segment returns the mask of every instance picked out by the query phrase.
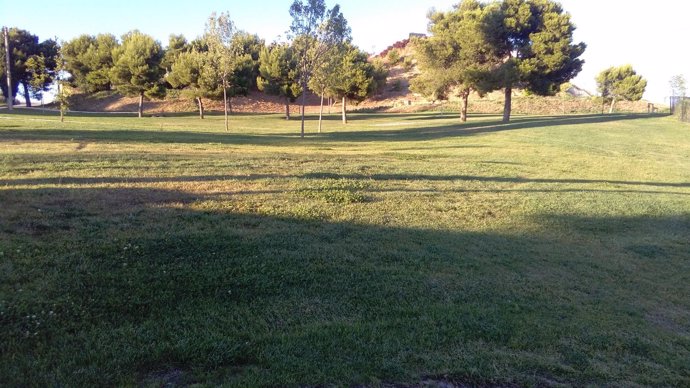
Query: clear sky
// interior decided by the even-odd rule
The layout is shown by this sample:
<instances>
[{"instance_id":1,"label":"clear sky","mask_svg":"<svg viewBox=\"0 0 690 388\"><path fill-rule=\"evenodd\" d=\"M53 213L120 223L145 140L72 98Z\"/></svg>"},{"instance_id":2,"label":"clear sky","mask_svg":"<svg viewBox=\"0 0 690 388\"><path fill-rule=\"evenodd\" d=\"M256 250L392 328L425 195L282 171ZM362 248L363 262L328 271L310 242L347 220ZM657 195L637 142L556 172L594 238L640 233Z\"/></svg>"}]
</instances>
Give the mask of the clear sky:
<instances>
[{"instance_id":1,"label":"clear sky","mask_svg":"<svg viewBox=\"0 0 690 388\"><path fill-rule=\"evenodd\" d=\"M68 40L81 34L112 33L119 36L132 29L138 29L153 36L165 45L170 33L183 34L190 40L203 32L206 19L212 11L229 11L238 28L257 34L269 42L285 36L290 24L289 7L293 0L184 0L169 0L165 1L139 0L100 1L96 0L40 0L24 1L0 0L0 24L29 30L43 40L56 36L61 40ZM570 13L577 28L575 39L587 43L588 49L584 55L585 67L574 83L591 91L595 90L594 76L604 68L615 65L630 64L649 81L645 98L657 102L664 102L669 92L668 80L675 74L683 74L690 81L690 52L687 47L690 28L686 24L690 15L690 0L657 0L653 2L639 2L627 0L561 0L564 9ZM379 52L396 41L406 38L410 32L425 32L427 24L426 13L431 8L448 10L457 0L340 0L342 11L350 23L354 42L367 52ZM335 5L336 0L326 0L329 6Z\"/></svg>"}]
</instances>

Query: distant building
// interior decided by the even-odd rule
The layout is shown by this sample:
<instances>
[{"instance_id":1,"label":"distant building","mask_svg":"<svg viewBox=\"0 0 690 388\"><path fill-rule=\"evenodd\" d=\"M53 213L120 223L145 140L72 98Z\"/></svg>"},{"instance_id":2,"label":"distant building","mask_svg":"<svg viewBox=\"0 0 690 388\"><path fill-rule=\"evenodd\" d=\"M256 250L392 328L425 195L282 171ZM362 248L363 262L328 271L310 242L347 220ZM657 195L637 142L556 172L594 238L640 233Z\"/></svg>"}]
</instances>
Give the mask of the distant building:
<instances>
[{"instance_id":1,"label":"distant building","mask_svg":"<svg viewBox=\"0 0 690 388\"><path fill-rule=\"evenodd\" d=\"M589 97L593 97L592 93L591 93L586 90L575 85L571 85L566 91L567 94L573 97L580 98Z\"/></svg>"}]
</instances>

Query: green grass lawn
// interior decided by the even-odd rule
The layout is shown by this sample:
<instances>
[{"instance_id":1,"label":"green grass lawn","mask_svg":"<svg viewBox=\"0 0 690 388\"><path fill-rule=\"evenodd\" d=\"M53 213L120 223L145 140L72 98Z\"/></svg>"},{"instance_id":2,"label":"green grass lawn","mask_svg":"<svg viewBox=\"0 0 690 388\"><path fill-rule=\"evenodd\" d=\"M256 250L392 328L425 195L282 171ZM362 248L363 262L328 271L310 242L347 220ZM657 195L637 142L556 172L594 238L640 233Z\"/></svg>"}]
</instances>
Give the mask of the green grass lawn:
<instances>
[{"instance_id":1,"label":"green grass lawn","mask_svg":"<svg viewBox=\"0 0 690 388\"><path fill-rule=\"evenodd\" d=\"M149 118L69 116L63 125L53 116L0 113L0 386L218 385L241 386L347 386L447 382L483 386L686 386L690 385L690 126L667 117L640 115L521 117L504 126L496 116L476 116L461 126L455 114L354 114L346 127L330 116L319 135L313 118L307 124L308 138L299 139L299 121L260 115L232 116L230 132L223 132L223 118L215 115L202 121L192 116Z\"/></svg>"}]
</instances>

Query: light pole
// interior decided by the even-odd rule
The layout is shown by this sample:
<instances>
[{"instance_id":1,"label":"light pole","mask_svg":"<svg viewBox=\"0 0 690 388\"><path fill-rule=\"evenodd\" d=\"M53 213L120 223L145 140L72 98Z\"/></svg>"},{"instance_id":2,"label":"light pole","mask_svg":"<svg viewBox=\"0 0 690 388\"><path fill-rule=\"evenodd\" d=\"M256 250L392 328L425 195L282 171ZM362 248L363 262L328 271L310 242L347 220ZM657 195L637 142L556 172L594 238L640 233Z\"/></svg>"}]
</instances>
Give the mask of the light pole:
<instances>
[{"instance_id":1,"label":"light pole","mask_svg":"<svg viewBox=\"0 0 690 388\"><path fill-rule=\"evenodd\" d=\"M6 100L7 106L9 111L12 111L13 107L12 83L11 79L10 62L11 64L10 57L10 53L11 51L9 45L9 29L6 27L3 28L4 35L4 39L6 54L5 56L6 60L7 87L7 93Z\"/></svg>"}]
</instances>

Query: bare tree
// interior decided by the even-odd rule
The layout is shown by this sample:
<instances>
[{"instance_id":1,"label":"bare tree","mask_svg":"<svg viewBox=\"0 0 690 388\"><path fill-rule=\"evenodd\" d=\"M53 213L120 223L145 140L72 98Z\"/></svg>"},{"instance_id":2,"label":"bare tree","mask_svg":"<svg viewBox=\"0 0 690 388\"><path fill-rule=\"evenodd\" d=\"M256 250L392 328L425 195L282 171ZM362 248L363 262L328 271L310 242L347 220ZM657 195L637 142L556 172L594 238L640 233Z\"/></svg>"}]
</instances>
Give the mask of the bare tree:
<instances>
[{"instance_id":1,"label":"bare tree","mask_svg":"<svg viewBox=\"0 0 690 388\"><path fill-rule=\"evenodd\" d=\"M302 108L301 137L304 137L306 95L309 82L314 71L323 63L329 50L349 38L350 30L338 4L328 11L324 0L295 0L289 10L293 19L290 30L293 46L297 51L299 67L299 79L302 90L302 97L301 104Z\"/></svg>"}]
</instances>

